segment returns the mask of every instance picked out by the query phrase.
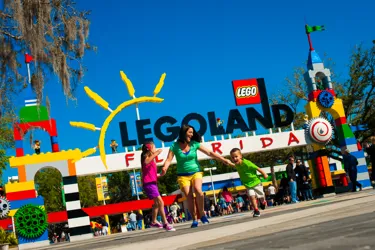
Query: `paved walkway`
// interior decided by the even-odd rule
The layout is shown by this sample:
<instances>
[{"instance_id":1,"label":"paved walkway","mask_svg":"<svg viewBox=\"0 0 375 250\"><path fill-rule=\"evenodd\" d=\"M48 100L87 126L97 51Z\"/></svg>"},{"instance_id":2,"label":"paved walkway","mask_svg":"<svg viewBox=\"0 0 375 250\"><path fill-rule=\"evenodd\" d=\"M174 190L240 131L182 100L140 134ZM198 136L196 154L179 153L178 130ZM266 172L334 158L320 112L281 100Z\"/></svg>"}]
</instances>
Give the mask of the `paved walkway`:
<instances>
[{"instance_id":1,"label":"paved walkway","mask_svg":"<svg viewBox=\"0 0 375 250\"><path fill-rule=\"evenodd\" d=\"M266 232L273 228L283 231L297 228L306 223L314 224L363 214L363 209L356 209L360 203L362 207L373 202L374 204L366 206L368 210L375 207L375 193L372 189L368 191L339 195L314 201L304 202L297 204L280 206L273 208L267 208L262 214L261 218L253 218L251 213L247 212L233 215L213 218L209 225L201 226L195 229L190 229L190 223L176 224L177 232L167 232L157 229L150 229L143 231L129 232L94 238L83 242L74 242L66 244L52 245L42 249L85 249L89 250L98 249L112 249L114 250L127 248L132 249L195 249L214 244L229 242L236 237L246 234L254 237L259 233L265 234L264 228L267 228ZM348 210L349 206L353 208Z\"/></svg>"}]
</instances>

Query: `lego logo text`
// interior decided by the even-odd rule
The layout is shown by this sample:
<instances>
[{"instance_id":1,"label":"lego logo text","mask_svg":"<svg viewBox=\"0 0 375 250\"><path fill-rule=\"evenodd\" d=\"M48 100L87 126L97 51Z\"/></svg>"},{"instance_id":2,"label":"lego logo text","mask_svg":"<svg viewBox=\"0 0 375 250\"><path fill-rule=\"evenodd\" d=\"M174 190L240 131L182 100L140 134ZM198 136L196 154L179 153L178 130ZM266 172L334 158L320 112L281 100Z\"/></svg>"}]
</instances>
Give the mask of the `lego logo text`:
<instances>
[{"instance_id":1,"label":"lego logo text","mask_svg":"<svg viewBox=\"0 0 375 250\"><path fill-rule=\"evenodd\" d=\"M236 97L241 98L243 98L255 96L258 94L258 90L256 86L243 86L245 87L241 87L237 88L236 95Z\"/></svg>"}]
</instances>

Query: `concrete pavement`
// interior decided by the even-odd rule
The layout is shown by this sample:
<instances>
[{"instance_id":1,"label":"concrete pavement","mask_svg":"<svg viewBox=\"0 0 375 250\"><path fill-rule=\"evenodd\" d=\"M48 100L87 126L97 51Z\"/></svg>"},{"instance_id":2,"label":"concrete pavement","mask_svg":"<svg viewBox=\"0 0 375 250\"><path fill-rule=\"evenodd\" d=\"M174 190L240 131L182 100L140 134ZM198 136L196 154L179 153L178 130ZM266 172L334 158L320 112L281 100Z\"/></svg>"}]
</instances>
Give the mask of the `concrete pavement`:
<instances>
[{"instance_id":1,"label":"concrete pavement","mask_svg":"<svg viewBox=\"0 0 375 250\"><path fill-rule=\"evenodd\" d=\"M103 237L98 237L84 242L80 242L51 246L45 249L110 249L114 250L127 248L146 249L220 249L221 246L228 247L221 249L243 249L251 243L250 241L262 236L265 242L269 234L276 233L292 232L289 238L299 239L298 235L300 231L304 233L303 229L322 223L326 223L332 221L338 221L327 227L329 232L335 232L334 227L341 221L345 221L349 218L357 216L363 220L368 217L370 221L375 218L363 214L372 213L375 209L375 192L371 190L357 193L353 193L307 202L291 205L287 205L266 209L260 218L252 218L251 213L244 213L212 219L210 225L202 226L195 229L190 229L190 223L176 224L177 232L164 232L163 230L153 229L139 232L131 232ZM268 249L261 244L257 244L251 248L260 249ZM244 245L235 245L239 242L249 242ZM347 220L348 225L356 220ZM282 237L276 240L282 240Z\"/></svg>"}]
</instances>

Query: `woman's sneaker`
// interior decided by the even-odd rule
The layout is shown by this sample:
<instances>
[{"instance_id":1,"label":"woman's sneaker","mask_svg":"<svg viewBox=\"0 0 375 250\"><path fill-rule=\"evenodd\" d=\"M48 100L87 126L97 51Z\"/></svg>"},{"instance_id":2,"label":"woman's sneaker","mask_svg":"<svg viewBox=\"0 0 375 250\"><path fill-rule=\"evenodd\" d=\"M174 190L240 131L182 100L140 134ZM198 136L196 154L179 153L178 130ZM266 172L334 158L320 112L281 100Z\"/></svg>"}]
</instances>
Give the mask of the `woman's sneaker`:
<instances>
[{"instance_id":1,"label":"woman's sneaker","mask_svg":"<svg viewBox=\"0 0 375 250\"><path fill-rule=\"evenodd\" d=\"M194 220L191 226L191 228L195 228L198 227L198 221L196 221Z\"/></svg>"},{"instance_id":2,"label":"woman's sneaker","mask_svg":"<svg viewBox=\"0 0 375 250\"><path fill-rule=\"evenodd\" d=\"M151 222L150 227L157 228L163 228L163 225L158 222L154 223L152 223Z\"/></svg>"},{"instance_id":3,"label":"woman's sneaker","mask_svg":"<svg viewBox=\"0 0 375 250\"><path fill-rule=\"evenodd\" d=\"M206 216L202 216L201 218L201 222L204 224L209 224L209 221Z\"/></svg>"},{"instance_id":4,"label":"woman's sneaker","mask_svg":"<svg viewBox=\"0 0 375 250\"><path fill-rule=\"evenodd\" d=\"M266 201L262 201L264 202L261 202L260 207L262 210L265 210L267 202Z\"/></svg>"},{"instance_id":5,"label":"woman's sneaker","mask_svg":"<svg viewBox=\"0 0 375 250\"><path fill-rule=\"evenodd\" d=\"M172 225L166 224L163 226L165 230L169 232L174 231L176 231L176 229L171 226Z\"/></svg>"}]
</instances>

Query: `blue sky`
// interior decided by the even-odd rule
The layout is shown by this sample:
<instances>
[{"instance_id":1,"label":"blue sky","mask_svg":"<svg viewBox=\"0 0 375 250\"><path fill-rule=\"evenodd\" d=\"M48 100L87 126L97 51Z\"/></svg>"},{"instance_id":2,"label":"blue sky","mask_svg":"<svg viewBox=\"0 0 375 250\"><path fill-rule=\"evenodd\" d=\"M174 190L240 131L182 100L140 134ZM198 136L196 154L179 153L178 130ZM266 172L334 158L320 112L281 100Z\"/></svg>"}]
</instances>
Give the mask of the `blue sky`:
<instances>
[{"instance_id":1,"label":"blue sky","mask_svg":"<svg viewBox=\"0 0 375 250\"><path fill-rule=\"evenodd\" d=\"M189 112L197 112L206 116L207 111L215 111L219 117L225 120L229 110L235 107L231 80L261 77L265 78L269 96L285 86L285 77L290 76L294 67L302 65L308 57L308 43L304 31L305 17L310 25L326 25L326 31L312 34L314 47L322 56L325 51L337 63L336 72L346 78L348 60L353 46L362 42L369 46L374 38L372 31L375 24L373 13L375 5L373 1L361 1L356 4L350 2L317 0L312 2L294 1L225 1L221 0L197 1L156 1L152 0L122 1L108 0L104 3L100 1L78 1L78 8L92 10L91 19L90 42L98 47L97 53L90 52L85 55L84 62L88 69L83 83L76 91L77 102L67 102L57 81L52 77L45 87L45 93L51 101L51 116L57 120L60 149L80 148L84 150L97 144L99 133L92 132L70 127L69 121L85 121L100 126L109 113L97 106L84 94L83 87L86 85L106 99L112 108L129 98L127 91L119 75L119 71L123 70L133 82L137 96L150 95L163 72L167 73L165 84L159 96L166 99L162 104L140 104L140 118L150 118L152 122L164 115L170 115L180 120ZM134 121L136 117L135 108L131 107L120 114L111 125L107 134L107 145L110 139L115 138L120 142L119 121L126 121L132 123L128 130L135 136ZM34 132L34 139L42 139L42 151L50 151L49 138L44 132ZM16 174L15 170L8 170L2 178L6 180L7 176ZM31 153L27 138L24 144L26 153ZM19 106L23 105L22 95L17 102ZM15 150L10 150L9 155L15 155ZM245 108L240 106L242 114Z\"/></svg>"}]
</instances>

